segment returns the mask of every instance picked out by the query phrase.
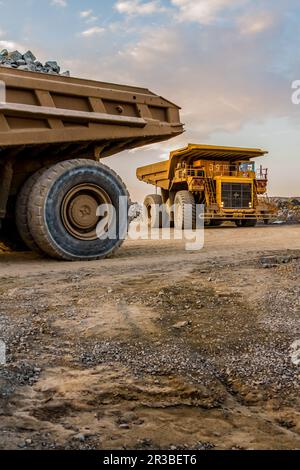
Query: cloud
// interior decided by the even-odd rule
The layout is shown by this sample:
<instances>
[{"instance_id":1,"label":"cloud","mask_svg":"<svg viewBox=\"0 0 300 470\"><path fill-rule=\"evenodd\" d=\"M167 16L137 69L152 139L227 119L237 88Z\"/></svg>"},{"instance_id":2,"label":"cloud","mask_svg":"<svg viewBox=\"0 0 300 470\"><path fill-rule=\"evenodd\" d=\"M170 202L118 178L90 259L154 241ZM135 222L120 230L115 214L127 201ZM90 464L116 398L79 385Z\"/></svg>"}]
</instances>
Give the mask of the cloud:
<instances>
[{"instance_id":1,"label":"cloud","mask_svg":"<svg viewBox=\"0 0 300 470\"><path fill-rule=\"evenodd\" d=\"M66 7L67 5L67 0L51 0L51 4L54 5L62 7Z\"/></svg>"},{"instance_id":2,"label":"cloud","mask_svg":"<svg viewBox=\"0 0 300 470\"><path fill-rule=\"evenodd\" d=\"M216 20L218 16L224 9L238 6L243 3L245 3L245 0L197 0L199 1L191 0L171 0L171 2L174 6L179 8L179 13L176 18L181 21L186 21L197 22L205 24L209 24Z\"/></svg>"},{"instance_id":3,"label":"cloud","mask_svg":"<svg viewBox=\"0 0 300 470\"><path fill-rule=\"evenodd\" d=\"M170 64L174 55L178 54L181 49L179 36L175 31L162 28L145 28L143 31L143 38L135 44L128 44L123 50L119 51L120 60L124 59L128 64L128 66L137 66L142 68L143 70L150 69L154 66L156 71L165 65L165 60Z\"/></svg>"},{"instance_id":4,"label":"cloud","mask_svg":"<svg viewBox=\"0 0 300 470\"><path fill-rule=\"evenodd\" d=\"M80 33L81 36L84 37L91 37L96 35L103 34L105 32L105 28L100 27L96 26L95 27L88 29Z\"/></svg>"},{"instance_id":5,"label":"cloud","mask_svg":"<svg viewBox=\"0 0 300 470\"><path fill-rule=\"evenodd\" d=\"M10 51L16 50L23 51L28 50L28 47L25 46L21 44L11 40L0 40L0 49L6 49Z\"/></svg>"},{"instance_id":6,"label":"cloud","mask_svg":"<svg viewBox=\"0 0 300 470\"><path fill-rule=\"evenodd\" d=\"M84 10L86 11L81 11L80 13L80 17L82 18L86 18L90 17L93 13L93 10Z\"/></svg>"},{"instance_id":7,"label":"cloud","mask_svg":"<svg viewBox=\"0 0 300 470\"><path fill-rule=\"evenodd\" d=\"M98 17L93 14L93 10L91 9L89 10L81 11L79 14L81 18L85 20L86 23L90 23L94 22L98 20Z\"/></svg>"},{"instance_id":8,"label":"cloud","mask_svg":"<svg viewBox=\"0 0 300 470\"><path fill-rule=\"evenodd\" d=\"M140 0L118 0L114 8L121 14L133 16L139 16L150 15L159 12L165 11L165 8L163 8L158 0L143 2Z\"/></svg>"},{"instance_id":9,"label":"cloud","mask_svg":"<svg viewBox=\"0 0 300 470\"><path fill-rule=\"evenodd\" d=\"M288 114L289 98L285 96L285 80L272 70L272 64L276 57L270 57L267 45L258 47L259 38L253 33L247 41L241 40L241 35L237 33L235 27L229 28L225 25L211 25L209 29L199 28L190 35L183 33L189 26L176 24L169 27L146 28L140 29L140 40L135 43L124 45L120 51L105 60L105 74L103 78L107 81L116 81L119 71L122 70L123 82L147 87L161 94L182 107L182 120L186 123L187 133L177 139L178 145L184 144L187 139L191 141L207 141L215 132L238 132L247 122L259 122L270 117L280 117ZM222 46L220 49L220 35L222 39Z\"/></svg>"},{"instance_id":10,"label":"cloud","mask_svg":"<svg viewBox=\"0 0 300 470\"><path fill-rule=\"evenodd\" d=\"M93 16L93 15L91 16L86 19L86 23L92 23L98 20L99 18L97 16Z\"/></svg>"},{"instance_id":11,"label":"cloud","mask_svg":"<svg viewBox=\"0 0 300 470\"><path fill-rule=\"evenodd\" d=\"M237 22L239 30L243 34L258 34L263 32L267 30L274 25L276 19L274 15L270 12L266 11L262 11L254 14L247 13L249 14L239 18Z\"/></svg>"}]
</instances>

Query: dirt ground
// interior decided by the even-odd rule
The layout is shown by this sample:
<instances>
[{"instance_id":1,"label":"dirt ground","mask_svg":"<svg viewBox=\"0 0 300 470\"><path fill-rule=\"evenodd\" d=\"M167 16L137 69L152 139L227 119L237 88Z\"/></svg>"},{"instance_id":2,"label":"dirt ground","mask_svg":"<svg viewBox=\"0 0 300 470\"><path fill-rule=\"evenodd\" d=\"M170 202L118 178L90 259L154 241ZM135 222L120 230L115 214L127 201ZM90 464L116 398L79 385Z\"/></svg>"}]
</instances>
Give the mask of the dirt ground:
<instances>
[{"instance_id":1,"label":"dirt ground","mask_svg":"<svg viewBox=\"0 0 300 470\"><path fill-rule=\"evenodd\" d=\"M7 344L7 364L0 367L0 449L9 449L205 449L300 449L300 405L299 389L300 367L296 360L295 341L300 340L300 226L260 226L256 228L225 227L205 230L205 248L198 252L186 252L181 241L128 241L113 259L87 263L66 263L43 259L31 254L0 253L0 338Z\"/></svg>"}]
</instances>

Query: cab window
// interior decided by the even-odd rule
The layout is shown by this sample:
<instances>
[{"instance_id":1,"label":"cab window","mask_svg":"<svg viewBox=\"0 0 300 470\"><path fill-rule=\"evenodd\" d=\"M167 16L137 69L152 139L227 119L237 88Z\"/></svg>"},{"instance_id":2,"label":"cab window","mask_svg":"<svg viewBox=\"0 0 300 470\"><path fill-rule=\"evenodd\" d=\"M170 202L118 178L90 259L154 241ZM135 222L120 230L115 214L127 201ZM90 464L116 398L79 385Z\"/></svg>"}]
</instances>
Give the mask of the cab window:
<instances>
[{"instance_id":1,"label":"cab window","mask_svg":"<svg viewBox=\"0 0 300 470\"><path fill-rule=\"evenodd\" d=\"M240 171L245 172L254 172L255 170L255 163L253 162L247 162L245 163L241 163L240 166Z\"/></svg>"}]
</instances>

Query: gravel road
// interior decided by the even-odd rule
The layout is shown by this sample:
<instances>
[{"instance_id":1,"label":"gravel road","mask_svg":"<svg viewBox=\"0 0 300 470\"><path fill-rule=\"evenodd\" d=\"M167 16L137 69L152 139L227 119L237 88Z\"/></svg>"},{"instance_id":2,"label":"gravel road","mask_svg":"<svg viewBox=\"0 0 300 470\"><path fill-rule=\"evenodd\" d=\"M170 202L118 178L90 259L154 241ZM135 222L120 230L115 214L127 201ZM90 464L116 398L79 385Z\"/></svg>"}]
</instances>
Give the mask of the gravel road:
<instances>
[{"instance_id":1,"label":"gravel road","mask_svg":"<svg viewBox=\"0 0 300 470\"><path fill-rule=\"evenodd\" d=\"M186 252L182 241L128 241L113 259L87 263L66 263L43 259L31 254L0 252L0 338L7 346L7 364L0 367L0 449L7 449L237 449L300 449L300 411L299 406L300 350L300 225L248 228L222 227L205 230L205 248L198 252Z\"/></svg>"}]
</instances>

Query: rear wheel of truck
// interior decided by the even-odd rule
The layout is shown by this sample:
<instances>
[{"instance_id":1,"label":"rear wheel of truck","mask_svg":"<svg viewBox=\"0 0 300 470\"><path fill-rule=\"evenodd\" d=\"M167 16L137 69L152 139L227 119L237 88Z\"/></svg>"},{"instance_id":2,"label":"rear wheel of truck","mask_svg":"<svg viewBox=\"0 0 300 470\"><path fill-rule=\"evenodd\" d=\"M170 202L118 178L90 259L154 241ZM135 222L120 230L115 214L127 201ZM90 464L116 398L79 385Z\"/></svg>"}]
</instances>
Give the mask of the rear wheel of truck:
<instances>
[{"instance_id":1,"label":"rear wheel of truck","mask_svg":"<svg viewBox=\"0 0 300 470\"><path fill-rule=\"evenodd\" d=\"M172 202L173 198L169 197L166 202L165 206L167 215L168 222L168 226L171 228L174 228L174 210L173 205L174 207L174 202Z\"/></svg>"},{"instance_id":2,"label":"rear wheel of truck","mask_svg":"<svg viewBox=\"0 0 300 470\"><path fill-rule=\"evenodd\" d=\"M218 227L222 225L223 221L221 220L212 219L211 221L210 219L210 226L213 227Z\"/></svg>"},{"instance_id":3,"label":"rear wheel of truck","mask_svg":"<svg viewBox=\"0 0 300 470\"><path fill-rule=\"evenodd\" d=\"M148 222L148 226L155 229L159 229L167 226L168 219L168 215L162 201L162 196L154 194L153 195L149 195L145 198L144 202L144 206L146 211L146 218Z\"/></svg>"},{"instance_id":4,"label":"rear wheel of truck","mask_svg":"<svg viewBox=\"0 0 300 470\"><path fill-rule=\"evenodd\" d=\"M185 229L187 230L194 229L196 225L196 206L195 199L192 193L186 190L184 191L180 191L176 193L174 205L174 222L176 230L181 230Z\"/></svg>"},{"instance_id":5,"label":"rear wheel of truck","mask_svg":"<svg viewBox=\"0 0 300 470\"><path fill-rule=\"evenodd\" d=\"M102 164L89 160L79 159L58 163L44 172L36 182L30 194L28 209L28 225L35 242L42 251L53 258L72 261L101 259L112 255L116 249L120 247L127 235L128 221L129 196L125 185L115 172Z\"/></svg>"},{"instance_id":6,"label":"rear wheel of truck","mask_svg":"<svg viewBox=\"0 0 300 470\"><path fill-rule=\"evenodd\" d=\"M15 212L15 220L18 232L21 238L27 247L31 250L40 254L43 254L43 252L39 247L35 241L30 231L28 220L28 206L31 192L34 186L41 176L46 170L46 168L42 168L28 178L23 186L20 191L17 198Z\"/></svg>"},{"instance_id":7,"label":"rear wheel of truck","mask_svg":"<svg viewBox=\"0 0 300 470\"><path fill-rule=\"evenodd\" d=\"M244 227L255 227L257 224L257 220L255 219L245 219L247 220L242 220L241 222L241 226Z\"/></svg>"}]
</instances>

